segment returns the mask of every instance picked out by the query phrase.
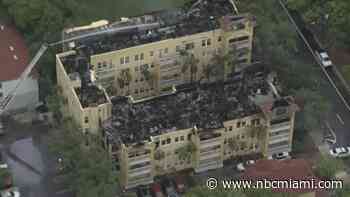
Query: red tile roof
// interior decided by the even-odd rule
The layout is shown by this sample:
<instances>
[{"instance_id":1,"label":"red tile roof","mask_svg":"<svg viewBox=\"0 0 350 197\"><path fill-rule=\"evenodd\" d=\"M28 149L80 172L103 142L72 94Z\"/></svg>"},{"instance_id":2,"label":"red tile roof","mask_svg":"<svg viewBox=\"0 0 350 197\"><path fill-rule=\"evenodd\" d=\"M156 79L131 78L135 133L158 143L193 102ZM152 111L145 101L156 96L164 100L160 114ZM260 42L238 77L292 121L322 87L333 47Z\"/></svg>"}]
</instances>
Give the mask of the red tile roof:
<instances>
[{"instance_id":1,"label":"red tile roof","mask_svg":"<svg viewBox=\"0 0 350 197\"><path fill-rule=\"evenodd\" d=\"M3 28L0 27L0 81L4 81L11 80L18 78L25 69L29 62L29 52L23 37L13 26L4 24L0 22L0 26L3 26ZM10 47L13 47L13 51L11 51ZM17 56L17 60L15 59Z\"/></svg>"},{"instance_id":2,"label":"red tile roof","mask_svg":"<svg viewBox=\"0 0 350 197\"><path fill-rule=\"evenodd\" d=\"M261 160L257 161L255 165L248 167L245 172L242 176L243 179L256 181L257 180L282 180L287 181L291 180L294 181L301 180L305 180L314 181L316 184L320 179L313 175L312 169L310 164L308 161L301 159L294 159L290 160ZM309 188L301 189L292 189L294 188L286 189L279 188L277 189L272 189L273 191L278 192L301 192L299 193L316 192L316 196L323 196L328 192Z\"/></svg>"}]
</instances>

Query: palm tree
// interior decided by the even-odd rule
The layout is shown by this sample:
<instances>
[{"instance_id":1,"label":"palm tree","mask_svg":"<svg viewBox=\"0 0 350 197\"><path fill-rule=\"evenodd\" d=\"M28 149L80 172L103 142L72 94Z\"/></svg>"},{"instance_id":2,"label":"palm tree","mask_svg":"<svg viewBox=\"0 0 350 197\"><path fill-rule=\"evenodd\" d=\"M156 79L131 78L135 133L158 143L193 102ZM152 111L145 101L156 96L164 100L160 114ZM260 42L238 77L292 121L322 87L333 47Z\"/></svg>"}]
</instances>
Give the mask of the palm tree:
<instances>
[{"instance_id":1,"label":"palm tree","mask_svg":"<svg viewBox=\"0 0 350 197\"><path fill-rule=\"evenodd\" d=\"M190 142L190 143L184 146L177 149L176 151L178 154L179 159L183 161L189 161L192 157L193 153L196 151L196 147L194 143L192 142Z\"/></svg>"},{"instance_id":2,"label":"palm tree","mask_svg":"<svg viewBox=\"0 0 350 197\"><path fill-rule=\"evenodd\" d=\"M120 88L124 88L125 85L129 85L127 86L130 87L130 82L132 79L132 77L130 73L130 69L125 69L121 70L121 71L117 80L118 80L118 83Z\"/></svg>"},{"instance_id":3,"label":"palm tree","mask_svg":"<svg viewBox=\"0 0 350 197\"><path fill-rule=\"evenodd\" d=\"M224 54L215 54L212 60L215 65L216 70L215 72L219 80L223 80L225 79L225 75L233 72L236 64L237 56L236 49L231 49L231 50Z\"/></svg>"},{"instance_id":4,"label":"palm tree","mask_svg":"<svg viewBox=\"0 0 350 197\"><path fill-rule=\"evenodd\" d=\"M197 71L198 73L198 66L199 60L195 58L193 54L190 54L186 51L182 53L180 53L184 58L183 64L181 70L182 74L185 74L189 69L190 71L190 79L191 83L193 82L193 78L194 74L196 76Z\"/></svg>"},{"instance_id":5,"label":"palm tree","mask_svg":"<svg viewBox=\"0 0 350 197\"><path fill-rule=\"evenodd\" d=\"M203 67L203 72L202 70L204 77L205 78L209 81L210 81L211 70L209 65L207 65Z\"/></svg>"},{"instance_id":6,"label":"palm tree","mask_svg":"<svg viewBox=\"0 0 350 197\"><path fill-rule=\"evenodd\" d=\"M267 130L266 126L261 125L257 125L255 126L251 126L249 130L250 135L253 139L253 137L258 137L259 139L263 139L266 135L266 128Z\"/></svg>"},{"instance_id":7,"label":"palm tree","mask_svg":"<svg viewBox=\"0 0 350 197\"><path fill-rule=\"evenodd\" d=\"M237 140L234 138L229 138L228 141L228 145L232 152L236 151L239 147Z\"/></svg>"},{"instance_id":8,"label":"palm tree","mask_svg":"<svg viewBox=\"0 0 350 197\"><path fill-rule=\"evenodd\" d=\"M259 141L264 141L266 139L267 131L267 127L262 125L258 126L257 125L256 129L258 133L257 134Z\"/></svg>"},{"instance_id":9,"label":"palm tree","mask_svg":"<svg viewBox=\"0 0 350 197\"><path fill-rule=\"evenodd\" d=\"M187 63L190 67L191 83L193 82L193 75L195 75L195 77L198 71L198 66L199 60L195 58L193 54L192 54L187 58L187 62L186 65Z\"/></svg>"}]
</instances>

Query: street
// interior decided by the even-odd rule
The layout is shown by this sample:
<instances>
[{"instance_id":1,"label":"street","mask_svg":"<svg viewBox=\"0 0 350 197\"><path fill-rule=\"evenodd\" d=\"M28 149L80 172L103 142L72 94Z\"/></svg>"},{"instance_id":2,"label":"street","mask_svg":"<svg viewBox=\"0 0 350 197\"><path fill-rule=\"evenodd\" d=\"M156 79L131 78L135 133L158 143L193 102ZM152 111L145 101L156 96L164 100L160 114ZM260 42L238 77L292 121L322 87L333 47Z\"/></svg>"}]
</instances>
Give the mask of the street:
<instances>
[{"instance_id":1,"label":"street","mask_svg":"<svg viewBox=\"0 0 350 197\"><path fill-rule=\"evenodd\" d=\"M314 51L322 49L322 48L316 38L311 31L307 29L306 24L302 19L299 14L295 11L289 10L286 8L284 3L280 0L280 4L288 16L290 20L293 24L296 30L310 52L311 58L315 60L320 66L320 75L322 76L322 80L329 82L327 83L320 83L323 85L320 86L321 92L328 100L331 104L331 112L327 116L324 123L329 124L330 128L326 128L330 134L335 133L336 137L336 143L330 146L334 147L345 146L350 145L350 134L348 130L350 122L350 110L348 102L350 101L349 96L350 94L341 82L341 81L336 74L335 68L329 68L325 69L316 59L317 59ZM333 67L337 67L334 64Z\"/></svg>"}]
</instances>

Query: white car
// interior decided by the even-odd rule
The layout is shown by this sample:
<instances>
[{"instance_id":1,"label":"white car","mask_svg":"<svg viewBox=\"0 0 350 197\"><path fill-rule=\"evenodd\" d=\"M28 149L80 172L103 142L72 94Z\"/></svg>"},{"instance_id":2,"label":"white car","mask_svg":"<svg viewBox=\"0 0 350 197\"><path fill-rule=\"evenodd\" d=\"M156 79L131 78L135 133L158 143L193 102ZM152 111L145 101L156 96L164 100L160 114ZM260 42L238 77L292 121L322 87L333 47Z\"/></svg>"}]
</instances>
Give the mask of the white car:
<instances>
[{"instance_id":1,"label":"white car","mask_svg":"<svg viewBox=\"0 0 350 197\"><path fill-rule=\"evenodd\" d=\"M316 51L316 54L319 60L322 64L324 67L328 67L333 65L333 64L328 55L327 52L323 51Z\"/></svg>"},{"instance_id":2,"label":"white car","mask_svg":"<svg viewBox=\"0 0 350 197\"><path fill-rule=\"evenodd\" d=\"M249 165L247 166L255 164L255 161L253 160L248 160L246 163L246 165Z\"/></svg>"},{"instance_id":3,"label":"white car","mask_svg":"<svg viewBox=\"0 0 350 197\"><path fill-rule=\"evenodd\" d=\"M238 163L240 164L236 164L238 165L236 166L238 171L242 172L245 171L245 168L243 163Z\"/></svg>"},{"instance_id":4,"label":"white car","mask_svg":"<svg viewBox=\"0 0 350 197\"><path fill-rule=\"evenodd\" d=\"M290 156L288 152L283 152L281 153L275 154L271 156L268 157L269 160L281 160L290 159Z\"/></svg>"},{"instance_id":5,"label":"white car","mask_svg":"<svg viewBox=\"0 0 350 197\"><path fill-rule=\"evenodd\" d=\"M339 147L337 148L331 149L330 151L330 155L332 155L334 157L345 157L350 156L350 147Z\"/></svg>"},{"instance_id":6,"label":"white car","mask_svg":"<svg viewBox=\"0 0 350 197\"><path fill-rule=\"evenodd\" d=\"M14 187L10 188L1 192L1 197L20 197L21 195L18 188L17 187Z\"/></svg>"}]
</instances>

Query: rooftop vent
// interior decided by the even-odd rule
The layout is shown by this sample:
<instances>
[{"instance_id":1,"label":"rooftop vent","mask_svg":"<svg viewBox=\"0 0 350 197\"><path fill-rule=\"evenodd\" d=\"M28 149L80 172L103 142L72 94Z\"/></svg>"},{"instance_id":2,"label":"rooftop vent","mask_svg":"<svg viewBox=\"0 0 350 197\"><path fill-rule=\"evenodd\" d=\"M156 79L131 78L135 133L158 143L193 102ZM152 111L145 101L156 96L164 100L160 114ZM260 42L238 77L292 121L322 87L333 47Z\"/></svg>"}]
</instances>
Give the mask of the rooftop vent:
<instances>
[{"instance_id":1,"label":"rooftop vent","mask_svg":"<svg viewBox=\"0 0 350 197\"><path fill-rule=\"evenodd\" d=\"M14 47L13 46L9 46L10 51L14 51Z\"/></svg>"},{"instance_id":2,"label":"rooftop vent","mask_svg":"<svg viewBox=\"0 0 350 197\"><path fill-rule=\"evenodd\" d=\"M18 60L18 57L15 55L13 55L14 60Z\"/></svg>"},{"instance_id":3,"label":"rooftop vent","mask_svg":"<svg viewBox=\"0 0 350 197\"><path fill-rule=\"evenodd\" d=\"M2 31L4 30L5 26L3 25L1 25L0 28Z\"/></svg>"}]
</instances>

